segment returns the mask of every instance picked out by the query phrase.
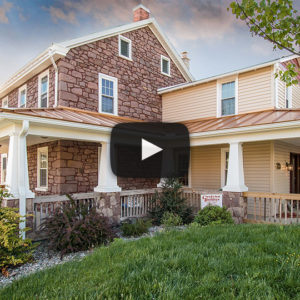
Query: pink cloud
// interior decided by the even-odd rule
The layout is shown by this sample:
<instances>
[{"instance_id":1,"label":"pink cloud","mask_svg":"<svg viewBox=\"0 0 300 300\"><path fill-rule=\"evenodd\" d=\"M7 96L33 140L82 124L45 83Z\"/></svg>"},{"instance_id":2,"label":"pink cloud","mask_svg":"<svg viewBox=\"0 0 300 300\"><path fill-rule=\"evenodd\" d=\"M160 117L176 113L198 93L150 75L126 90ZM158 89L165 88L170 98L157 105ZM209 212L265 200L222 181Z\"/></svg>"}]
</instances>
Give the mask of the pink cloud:
<instances>
[{"instance_id":1,"label":"pink cloud","mask_svg":"<svg viewBox=\"0 0 300 300\"><path fill-rule=\"evenodd\" d=\"M0 7L0 23L4 23L8 24L9 22L7 15L8 11L9 12L13 5L11 2L4 1L3 5L1 6Z\"/></svg>"}]
</instances>

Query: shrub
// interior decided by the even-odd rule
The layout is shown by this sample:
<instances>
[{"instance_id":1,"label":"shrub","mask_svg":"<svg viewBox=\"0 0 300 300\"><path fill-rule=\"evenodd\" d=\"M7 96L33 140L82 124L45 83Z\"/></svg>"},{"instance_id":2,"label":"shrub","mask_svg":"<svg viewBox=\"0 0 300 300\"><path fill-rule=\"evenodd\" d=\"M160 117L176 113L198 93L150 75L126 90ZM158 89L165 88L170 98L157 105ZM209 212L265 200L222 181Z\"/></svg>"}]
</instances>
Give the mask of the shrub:
<instances>
[{"instance_id":1,"label":"shrub","mask_svg":"<svg viewBox=\"0 0 300 300\"><path fill-rule=\"evenodd\" d=\"M121 229L123 236L140 236L144 234L145 233L147 233L152 224L150 220L136 219L132 219L134 220L129 220L127 221L122 223L121 228Z\"/></svg>"},{"instance_id":2,"label":"shrub","mask_svg":"<svg viewBox=\"0 0 300 300\"><path fill-rule=\"evenodd\" d=\"M69 195L70 202L63 207L63 209L57 208L51 216L46 219L42 226L43 229L46 233L49 239L49 243L48 246L50 250L60 251L62 257L67 253L87 250L98 245L106 244L113 239L114 235L112 228L109 224L107 218L99 214L94 207L90 208L88 204L76 204L74 200Z\"/></svg>"},{"instance_id":3,"label":"shrub","mask_svg":"<svg viewBox=\"0 0 300 300\"><path fill-rule=\"evenodd\" d=\"M161 222L166 228L175 227L173 226L178 226L182 225L182 218L178 215L174 213L170 212L165 212L163 215Z\"/></svg>"},{"instance_id":4,"label":"shrub","mask_svg":"<svg viewBox=\"0 0 300 300\"><path fill-rule=\"evenodd\" d=\"M191 208L186 205L185 200L186 200L182 195L182 184L175 178L169 178L165 180L165 181L162 187L162 191L160 194L156 192L156 193L152 200L153 202L153 209L148 212L153 219L153 223L158 225L162 223L162 218L165 212L170 212L176 214L182 218L183 223L190 223L192 220L192 212Z\"/></svg>"},{"instance_id":5,"label":"shrub","mask_svg":"<svg viewBox=\"0 0 300 300\"><path fill-rule=\"evenodd\" d=\"M7 269L8 267L23 264L32 260L33 258L32 256L35 246L33 246L31 240L27 238L23 240L20 234L29 230L29 228L27 228L20 230L19 227L22 222L24 222L24 218L18 213L16 208L1 207L1 203L4 198L10 196L4 189L0 189L0 265L1 273L5 276L9 276Z\"/></svg>"},{"instance_id":6,"label":"shrub","mask_svg":"<svg viewBox=\"0 0 300 300\"><path fill-rule=\"evenodd\" d=\"M227 211L226 207L212 206L206 206L206 207L200 210L199 211L194 220L194 222L195 222L203 226L213 224L233 224L234 222L231 215L229 211Z\"/></svg>"}]
</instances>

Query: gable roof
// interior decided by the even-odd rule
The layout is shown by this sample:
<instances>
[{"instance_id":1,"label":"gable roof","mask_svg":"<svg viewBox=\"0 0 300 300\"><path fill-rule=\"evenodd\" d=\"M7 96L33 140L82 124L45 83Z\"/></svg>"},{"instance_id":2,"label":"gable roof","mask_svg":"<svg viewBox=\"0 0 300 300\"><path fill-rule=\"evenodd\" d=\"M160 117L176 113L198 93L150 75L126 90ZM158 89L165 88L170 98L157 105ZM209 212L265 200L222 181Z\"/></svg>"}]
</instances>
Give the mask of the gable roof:
<instances>
[{"instance_id":1,"label":"gable roof","mask_svg":"<svg viewBox=\"0 0 300 300\"><path fill-rule=\"evenodd\" d=\"M175 49L161 29L154 18L150 18L148 19L131 23L82 37L59 43L54 44L48 48L13 75L3 84L0 87L0 99L17 87L20 86L33 76L38 74L52 64L51 57L57 60L67 55L68 51L73 48L99 40L131 31L148 26L154 34L166 51L181 73L186 80L186 81L190 82L194 79L190 72Z\"/></svg>"},{"instance_id":2,"label":"gable roof","mask_svg":"<svg viewBox=\"0 0 300 300\"><path fill-rule=\"evenodd\" d=\"M248 67L236 70L221 74L209 77L194 81L175 85L158 89L158 94L163 94L195 86L205 83L223 78L229 76L231 76L246 72L257 70L257 69L266 67L282 63L283 65L287 63L289 61L294 61L298 63L299 65L300 61L300 56L294 55L289 55L291 56L286 56L281 58L258 64Z\"/></svg>"}]
</instances>

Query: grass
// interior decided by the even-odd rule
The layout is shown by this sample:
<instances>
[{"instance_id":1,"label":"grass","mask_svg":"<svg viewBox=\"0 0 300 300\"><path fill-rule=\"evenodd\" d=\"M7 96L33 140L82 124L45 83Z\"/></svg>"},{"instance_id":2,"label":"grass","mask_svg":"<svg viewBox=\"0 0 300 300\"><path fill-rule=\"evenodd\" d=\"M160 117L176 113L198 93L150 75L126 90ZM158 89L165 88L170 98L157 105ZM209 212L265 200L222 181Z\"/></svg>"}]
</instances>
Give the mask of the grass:
<instances>
[{"instance_id":1,"label":"grass","mask_svg":"<svg viewBox=\"0 0 300 300\"><path fill-rule=\"evenodd\" d=\"M0 290L0 299L181 299L300 299L300 261L299 254L300 226L252 225L224 225L189 229L182 232L178 231L167 232L152 238L144 238L136 241L128 242L117 240L108 247L101 247L81 261L76 261L57 266L21 279Z\"/></svg>"}]
</instances>

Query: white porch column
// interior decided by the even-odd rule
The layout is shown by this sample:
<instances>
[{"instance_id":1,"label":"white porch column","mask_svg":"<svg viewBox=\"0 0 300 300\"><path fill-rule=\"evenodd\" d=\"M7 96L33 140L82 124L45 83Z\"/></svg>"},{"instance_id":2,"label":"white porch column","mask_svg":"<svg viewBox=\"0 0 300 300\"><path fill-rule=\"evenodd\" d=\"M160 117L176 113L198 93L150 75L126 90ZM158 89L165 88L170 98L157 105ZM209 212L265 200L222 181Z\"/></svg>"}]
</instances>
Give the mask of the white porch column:
<instances>
[{"instance_id":1,"label":"white porch column","mask_svg":"<svg viewBox=\"0 0 300 300\"><path fill-rule=\"evenodd\" d=\"M245 184L244 179L243 158L243 152L242 143L238 142L232 142L234 143L230 143L229 156L228 170L227 177L227 181L226 185L223 189L223 191L237 192L241 192L248 191L248 188Z\"/></svg>"},{"instance_id":2,"label":"white porch column","mask_svg":"<svg viewBox=\"0 0 300 300\"><path fill-rule=\"evenodd\" d=\"M96 192L117 192L121 191L121 189L117 184L117 176L113 173L111 169L110 154L110 143L108 142L102 142L101 153L99 161L98 172L98 186L94 188L95 193Z\"/></svg>"}]
</instances>

